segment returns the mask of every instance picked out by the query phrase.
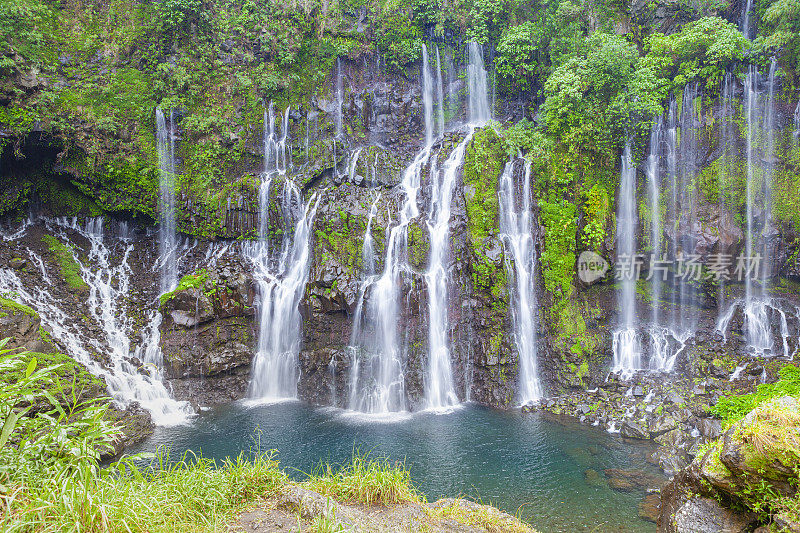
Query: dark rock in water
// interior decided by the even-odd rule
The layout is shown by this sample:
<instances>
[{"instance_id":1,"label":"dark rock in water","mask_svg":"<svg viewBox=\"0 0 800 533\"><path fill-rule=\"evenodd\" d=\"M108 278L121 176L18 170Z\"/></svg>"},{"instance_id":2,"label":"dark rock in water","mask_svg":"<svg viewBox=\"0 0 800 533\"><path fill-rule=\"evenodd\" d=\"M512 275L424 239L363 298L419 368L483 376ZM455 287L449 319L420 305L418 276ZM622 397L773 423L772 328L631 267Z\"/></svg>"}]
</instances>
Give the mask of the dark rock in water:
<instances>
[{"instance_id":1,"label":"dark rock in water","mask_svg":"<svg viewBox=\"0 0 800 533\"><path fill-rule=\"evenodd\" d=\"M625 478L620 478L614 477L608 479L608 483L609 487L615 490L622 492L632 492L636 490L636 486L629 480Z\"/></svg>"},{"instance_id":2,"label":"dark rock in water","mask_svg":"<svg viewBox=\"0 0 800 533\"><path fill-rule=\"evenodd\" d=\"M608 483L604 477L600 475L600 473L593 469L588 469L584 471L584 478L587 484L595 486L606 486Z\"/></svg>"},{"instance_id":3,"label":"dark rock in water","mask_svg":"<svg viewBox=\"0 0 800 533\"><path fill-rule=\"evenodd\" d=\"M634 387L633 392L633 396L636 397L640 397L644 396L644 391L642 387L638 385Z\"/></svg>"},{"instance_id":4,"label":"dark rock in water","mask_svg":"<svg viewBox=\"0 0 800 533\"><path fill-rule=\"evenodd\" d=\"M655 523L657 520L659 512L660 494L656 493L649 493L640 503L638 509L639 518Z\"/></svg>"},{"instance_id":5,"label":"dark rock in water","mask_svg":"<svg viewBox=\"0 0 800 533\"><path fill-rule=\"evenodd\" d=\"M722 507L717 501L709 498L696 497L689 500L678 509L675 515L673 529L667 529L662 531L673 531L677 533L744 533L750 530L755 518L754 514L741 514Z\"/></svg>"},{"instance_id":6,"label":"dark rock in water","mask_svg":"<svg viewBox=\"0 0 800 533\"><path fill-rule=\"evenodd\" d=\"M112 422L116 423L123 433L111 443L112 448L102 455L104 459L110 459L118 456L124 451L125 447L138 443L144 440L152 434L155 426L148 411L144 409L137 403L132 403L124 411L112 406L106 411L106 418Z\"/></svg>"},{"instance_id":7,"label":"dark rock in water","mask_svg":"<svg viewBox=\"0 0 800 533\"><path fill-rule=\"evenodd\" d=\"M647 429L637 422L625 420L620 430L620 435L623 437L637 439L649 439L650 435Z\"/></svg>"}]
</instances>

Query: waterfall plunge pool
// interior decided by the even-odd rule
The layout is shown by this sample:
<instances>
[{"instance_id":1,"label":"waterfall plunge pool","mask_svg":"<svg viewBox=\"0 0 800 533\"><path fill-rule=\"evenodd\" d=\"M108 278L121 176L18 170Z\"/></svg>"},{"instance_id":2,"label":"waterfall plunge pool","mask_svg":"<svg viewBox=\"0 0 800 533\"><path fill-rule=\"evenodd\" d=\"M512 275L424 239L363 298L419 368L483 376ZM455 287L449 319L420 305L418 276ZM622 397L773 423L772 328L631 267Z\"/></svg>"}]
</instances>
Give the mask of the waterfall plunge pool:
<instances>
[{"instance_id":1,"label":"waterfall plunge pool","mask_svg":"<svg viewBox=\"0 0 800 533\"><path fill-rule=\"evenodd\" d=\"M655 532L655 525L640 518L638 508L645 495L643 490L618 491L610 489L605 469L636 470L638 479L660 479L656 468L646 463L652 447L628 443L604 430L539 414L524 414L517 411L502 411L466 404L446 413L423 412L393 419L379 418L331 408L314 408L297 401L253 406L236 403L205 412L189 426L157 427L153 436L129 452L134 453L154 451L160 446L169 447L172 457L187 450L220 460L255 448L258 437L262 449L277 449L277 458L289 475L299 480L321 462L341 463L350 460L354 449L406 463L415 484L431 502L441 497L465 497L491 504L520 517L542 533L586 531L621 532Z\"/></svg>"}]
</instances>

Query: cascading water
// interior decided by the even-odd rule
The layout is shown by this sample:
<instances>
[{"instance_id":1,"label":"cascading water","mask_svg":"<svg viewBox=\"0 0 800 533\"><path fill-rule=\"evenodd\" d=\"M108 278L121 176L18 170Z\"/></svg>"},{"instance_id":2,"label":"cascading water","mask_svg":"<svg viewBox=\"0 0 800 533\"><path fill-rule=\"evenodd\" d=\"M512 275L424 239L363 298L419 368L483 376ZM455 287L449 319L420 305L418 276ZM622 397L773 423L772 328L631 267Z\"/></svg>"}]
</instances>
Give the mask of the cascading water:
<instances>
[{"instance_id":1,"label":"cascading water","mask_svg":"<svg viewBox=\"0 0 800 533\"><path fill-rule=\"evenodd\" d=\"M284 184L280 200L285 230L283 234L280 253L273 266L269 252L267 235L261 235L261 239L250 246L249 255L254 267L254 275L259 287L258 315L259 331L257 347L248 394L251 399L271 401L296 398L299 374L298 357L300 351L302 318L299 309L299 304L304 293L309 271L311 256L310 237L319 199L314 197L304 204L301 193L294 183L287 180ZM269 193L261 197L261 218L269 217ZM291 226L292 214L300 211L293 232L287 230Z\"/></svg>"},{"instance_id":2,"label":"cascading water","mask_svg":"<svg viewBox=\"0 0 800 533\"><path fill-rule=\"evenodd\" d=\"M264 113L264 129L263 133L264 155L264 170L265 174L286 174L291 165L291 150L287 149L288 136L289 132L289 121L290 109L288 106L283 116L281 133L280 138L278 132L275 127L274 104L272 101Z\"/></svg>"},{"instance_id":3,"label":"cascading water","mask_svg":"<svg viewBox=\"0 0 800 533\"><path fill-rule=\"evenodd\" d=\"M336 67L337 65L336 90L336 103L335 126L336 138L341 138L343 131L343 78L341 64L341 60L337 57Z\"/></svg>"},{"instance_id":4,"label":"cascading water","mask_svg":"<svg viewBox=\"0 0 800 533\"><path fill-rule=\"evenodd\" d=\"M542 399L542 390L538 374L537 351L537 328L539 312L535 286L535 280L537 259L534 245L530 182L531 176L531 163L526 160L521 195L517 197L517 187L514 181L514 159L506 164L500 179L498 188L500 229L505 249L506 268L514 283L514 288L512 292L511 311L514 334L514 340L520 363L519 398L522 406Z\"/></svg>"},{"instance_id":5,"label":"cascading water","mask_svg":"<svg viewBox=\"0 0 800 533\"><path fill-rule=\"evenodd\" d=\"M363 290L369 290L370 296L366 301L364 321L372 334L351 339L350 351L355 360L351 364L359 367L357 379L351 379L350 409L367 413L380 414L406 411L404 364L405 351L398 339L398 330L400 322L400 289L402 276L411 270L407 260L408 238L408 226L419 214L417 195L421 181L421 174L430 159L432 146L426 145L416 156L413 162L404 172L401 185L405 200L399 214L399 221L389 232L382 273Z\"/></svg>"},{"instance_id":6,"label":"cascading water","mask_svg":"<svg viewBox=\"0 0 800 533\"><path fill-rule=\"evenodd\" d=\"M127 261L134 246L121 240L108 245L104 239L102 218L88 220L85 227L81 227L75 219L43 219L49 232L66 243L70 243L66 230L74 231L91 245L85 260L73 251L73 257L80 269L80 276L89 289L86 301L87 319L97 325L102 335L88 339L82 334L80 325L62 310L64 304L44 286L27 287L11 269L0 269L0 292L12 295L21 302L34 308L39 312L43 325L64 348L66 353L82 364L92 373L103 378L114 401L123 408L135 401L150 412L156 425L174 425L186 422L192 411L186 402L179 402L171 398L160 377L161 353L158 343L158 320L152 320L157 330L145 332L137 349L132 354L130 332L133 326L122 303L129 299L131 269ZM131 360L131 355L145 363L143 374ZM101 365L92 353L107 355L107 366ZM112 249L121 249L121 259L115 265Z\"/></svg>"},{"instance_id":7,"label":"cascading water","mask_svg":"<svg viewBox=\"0 0 800 533\"><path fill-rule=\"evenodd\" d=\"M354 151L350 161L348 165L348 179L351 183L355 182L356 172L359 159L362 152L364 148L359 148Z\"/></svg>"},{"instance_id":8,"label":"cascading water","mask_svg":"<svg viewBox=\"0 0 800 533\"><path fill-rule=\"evenodd\" d=\"M467 115L469 123L475 125L481 125L491 120L492 116L490 111L488 94L487 73L484 66L482 51L477 43L471 42L468 46L468 55L469 59L468 70L468 110Z\"/></svg>"},{"instance_id":9,"label":"cascading water","mask_svg":"<svg viewBox=\"0 0 800 533\"><path fill-rule=\"evenodd\" d=\"M696 163L698 151L698 128L699 120L697 108L697 102L700 97L697 83L687 85L684 89L679 125L680 129L678 149L677 176L677 202L678 200L676 243L679 248L679 257L684 260L680 270L681 278L678 283L679 305L674 316L673 330L685 334L696 329L698 316L695 311L696 287L692 282L694 274L690 265L690 260L694 250L694 243L686 239L681 240L681 226L692 229L697 221L695 187Z\"/></svg>"},{"instance_id":10,"label":"cascading water","mask_svg":"<svg viewBox=\"0 0 800 533\"><path fill-rule=\"evenodd\" d=\"M359 289L356 308L353 317L353 327L348 348L352 363L350 368L349 391L349 407L353 410L360 410L361 375L362 349L361 345L363 332L363 315L366 292L376 278L376 267L374 253L374 244L372 234L372 227L374 219L377 214L377 205L380 198L380 194L372 204L369 214L362 247L362 270L364 278Z\"/></svg>"},{"instance_id":11,"label":"cascading water","mask_svg":"<svg viewBox=\"0 0 800 533\"><path fill-rule=\"evenodd\" d=\"M453 406L459 402L454 389L450 355L448 332L449 328L448 312L449 306L447 283L448 285L449 244L450 234L449 229L452 199L459 171L463 163L467 146L471 139L474 129L472 125L468 134L453 151L438 172L432 172L432 204L427 223L430 236L430 246L429 265L425 275L428 292L429 330L428 361L425 396L428 408L437 409Z\"/></svg>"},{"instance_id":12,"label":"cascading water","mask_svg":"<svg viewBox=\"0 0 800 533\"><path fill-rule=\"evenodd\" d=\"M746 38L751 39L751 34L750 13L752 6L752 0L746 0L743 4L742 13L740 17L740 29L742 33Z\"/></svg>"},{"instance_id":13,"label":"cascading water","mask_svg":"<svg viewBox=\"0 0 800 533\"><path fill-rule=\"evenodd\" d=\"M800 100L795 109L793 116L793 137L795 144L796 148L800 142Z\"/></svg>"},{"instance_id":14,"label":"cascading water","mask_svg":"<svg viewBox=\"0 0 800 533\"><path fill-rule=\"evenodd\" d=\"M438 45L436 51L436 84L437 106L437 120L438 134L442 136L445 132L444 99L444 93L442 77L442 72L440 52Z\"/></svg>"},{"instance_id":15,"label":"cascading water","mask_svg":"<svg viewBox=\"0 0 800 533\"><path fill-rule=\"evenodd\" d=\"M637 281L633 269L624 269L617 291L617 303L620 313L618 328L613 334L613 353L612 372L620 374L623 378L628 379L641 367L641 350L635 326L635 289ZM635 250L635 232L637 223L635 190L636 186L636 169L633 164L630 141L627 142L623 154L617 218L617 260L621 263L632 261Z\"/></svg>"},{"instance_id":16,"label":"cascading water","mask_svg":"<svg viewBox=\"0 0 800 533\"><path fill-rule=\"evenodd\" d=\"M459 171L462 166L468 145L476 128L491 120L488 96L487 74L484 65L481 49L474 42L469 44L468 84L469 90L467 116L469 120L469 130L466 136L452 152L440 170L431 169L431 207L426 222L430 236L429 264L425 276L428 292L429 330L428 363L425 395L428 408L439 409L453 406L459 402L454 389L448 335L449 329L448 310L449 306L448 291L448 266L450 259L449 239L450 235L449 229L452 199Z\"/></svg>"},{"instance_id":17,"label":"cascading water","mask_svg":"<svg viewBox=\"0 0 800 533\"><path fill-rule=\"evenodd\" d=\"M175 211L175 174L176 170L175 159L174 114L171 110L168 123L161 109L156 108L157 144L160 172L159 188L160 192L159 210L160 292L165 293L174 289L178 283L177 260L176 256L177 250L176 216Z\"/></svg>"},{"instance_id":18,"label":"cascading water","mask_svg":"<svg viewBox=\"0 0 800 533\"><path fill-rule=\"evenodd\" d=\"M432 145L434 134L433 121L433 100L434 96L433 89L433 81L430 69L427 47L423 42L422 49L422 56L423 60L422 73L422 94L425 126L426 145Z\"/></svg>"},{"instance_id":19,"label":"cascading water","mask_svg":"<svg viewBox=\"0 0 800 533\"><path fill-rule=\"evenodd\" d=\"M718 321L717 330L727 337L727 329L735 312L739 307L743 311L745 335L750 351L759 355L772 354L776 345L771 323L777 318L780 322L780 326L784 357L790 357L788 326L786 322L786 313L779 302L770 297L768 290L772 254L769 248L768 231L772 225L771 216L772 177L775 154L775 86L776 62L773 57L767 81L766 95L759 90L760 76L755 66L749 67L745 83L746 156L747 166L745 255L741 260L741 271L745 284L745 299L733 302ZM759 228L755 228L759 213L764 222ZM756 245L760 237L764 238L763 246L757 250ZM764 206L760 213L756 212L756 206ZM754 287L754 278L759 281L759 287Z\"/></svg>"}]
</instances>

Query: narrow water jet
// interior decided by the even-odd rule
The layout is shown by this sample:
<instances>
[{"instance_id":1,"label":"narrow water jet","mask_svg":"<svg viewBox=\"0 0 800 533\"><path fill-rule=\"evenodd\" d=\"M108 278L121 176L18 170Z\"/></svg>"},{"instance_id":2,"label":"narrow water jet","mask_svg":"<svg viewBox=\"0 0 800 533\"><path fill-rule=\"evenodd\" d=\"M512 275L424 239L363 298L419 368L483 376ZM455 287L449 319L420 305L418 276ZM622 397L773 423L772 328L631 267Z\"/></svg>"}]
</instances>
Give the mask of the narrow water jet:
<instances>
[{"instance_id":1,"label":"narrow water jet","mask_svg":"<svg viewBox=\"0 0 800 533\"><path fill-rule=\"evenodd\" d=\"M337 71L336 78L336 103L335 126L335 138L341 138L343 131L343 101L344 97L343 92L343 78L340 58L337 57L336 66Z\"/></svg>"},{"instance_id":2,"label":"narrow water jet","mask_svg":"<svg viewBox=\"0 0 800 533\"><path fill-rule=\"evenodd\" d=\"M170 111L168 123L161 109L157 107L156 112L157 138L157 148L160 172L159 187L159 236L160 290L162 294L172 290L178 285L176 216L175 207L175 174L176 170L175 157L174 112Z\"/></svg>"},{"instance_id":3,"label":"narrow water jet","mask_svg":"<svg viewBox=\"0 0 800 533\"><path fill-rule=\"evenodd\" d=\"M620 374L623 378L628 379L641 367L641 349L635 326L636 273L633 268L627 268L622 270L622 279L618 281L617 303L620 314L618 329L614 331L612 344L613 352L612 372ZM636 169L632 161L631 144L629 140L625 147L622 158L620 188L618 198L617 229L617 263L631 265L635 252L635 239L637 222L635 190L636 184Z\"/></svg>"},{"instance_id":4,"label":"narrow water jet","mask_svg":"<svg viewBox=\"0 0 800 533\"><path fill-rule=\"evenodd\" d=\"M426 145L432 145L434 136L433 101L433 83L432 76L430 71L429 58L427 47L423 42L422 47L422 56L423 60L422 71L422 94L425 129L425 141Z\"/></svg>"},{"instance_id":5,"label":"narrow water jet","mask_svg":"<svg viewBox=\"0 0 800 533\"><path fill-rule=\"evenodd\" d=\"M436 85L437 107L437 131L440 136L445 133L444 96L440 50L438 46L436 48Z\"/></svg>"},{"instance_id":6,"label":"narrow water jet","mask_svg":"<svg viewBox=\"0 0 800 533\"><path fill-rule=\"evenodd\" d=\"M519 197L514 179L515 160L512 158L506 165L499 181L498 193L499 201L500 233L504 244L506 269L513 282L511 307L514 341L520 364L519 379L519 399L521 406L536 402L542 398L543 394L538 372L537 328L539 317L538 301L535 288L537 257L533 236L533 213L531 203L531 162L525 159L523 183Z\"/></svg>"},{"instance_id":7,"label":"narrow water jet","mask_svg":"<svg viewBox=\"0 0 800 533\"><path fill-rule=\"evenodd\" d=\"M467 117L470 124L477 126L484 124L492 119L489 103L488 94L487 72L485 68L481 49L477 43L471 42L468 46L468 51L469 63L467 68L468 82L468 104Z\"/></svg>"}]
</instances>

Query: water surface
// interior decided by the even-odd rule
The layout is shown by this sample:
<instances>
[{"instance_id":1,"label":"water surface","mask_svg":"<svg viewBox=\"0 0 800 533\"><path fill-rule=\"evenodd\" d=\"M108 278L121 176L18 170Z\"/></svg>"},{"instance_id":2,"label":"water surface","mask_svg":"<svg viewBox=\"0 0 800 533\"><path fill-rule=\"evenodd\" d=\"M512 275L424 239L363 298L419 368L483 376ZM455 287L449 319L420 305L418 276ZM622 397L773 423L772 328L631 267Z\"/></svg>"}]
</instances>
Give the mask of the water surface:
<instances>
[{"instance_id":1,"label":"water surface","mask_svg":"<svg viewBox=\"0 0 800 533\"><path fill-rule=\"evenodd\" d=\"M322 461L337 463L348 461L355 448L406 463L417 486L432 501L441 497L464 496L490 503L512 514L517 514L543 533L585 531L610 532L653 532L656 526L639 518L638 505L644 495L642 491L618 492L608 487L604 469L643 469L643 475L656 473L645 461L651 449L630 444L597 428L514 411L499 411L469 404L446 414L425 412L389 420L328 408L313 408L298 402L290 402L250 407L234 404L203 413L191 426L157 428L153 436L134 451L151 451L162 445L170 446L173 454L189 450L217 459L235 456L256 446L259 435L262 449L276 449L281 466L298 479Z\"/></svg>"}]
</instances>

